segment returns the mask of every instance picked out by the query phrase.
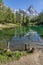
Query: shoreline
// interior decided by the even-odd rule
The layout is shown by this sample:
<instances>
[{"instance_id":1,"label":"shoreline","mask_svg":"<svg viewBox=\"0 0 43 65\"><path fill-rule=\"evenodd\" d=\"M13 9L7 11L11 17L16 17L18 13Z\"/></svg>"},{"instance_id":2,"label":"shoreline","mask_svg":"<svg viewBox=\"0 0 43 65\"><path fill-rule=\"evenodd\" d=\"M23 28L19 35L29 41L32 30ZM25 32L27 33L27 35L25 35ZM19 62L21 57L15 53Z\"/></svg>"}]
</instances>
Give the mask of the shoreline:
<instances>
[{"instance_id":1,"label":"shoreline","mask_svg":"<svg viewBox=\"0 0 43 65\"><path fill-rule=\"evenodd\" d=\"M5 64L0 64L1 65L43 65L43 53L41 49L39 50L37 49L34 51L35 52L26 56L21 57L19 60L15 60L7 63Z\"/></svg>"}]
</instances>

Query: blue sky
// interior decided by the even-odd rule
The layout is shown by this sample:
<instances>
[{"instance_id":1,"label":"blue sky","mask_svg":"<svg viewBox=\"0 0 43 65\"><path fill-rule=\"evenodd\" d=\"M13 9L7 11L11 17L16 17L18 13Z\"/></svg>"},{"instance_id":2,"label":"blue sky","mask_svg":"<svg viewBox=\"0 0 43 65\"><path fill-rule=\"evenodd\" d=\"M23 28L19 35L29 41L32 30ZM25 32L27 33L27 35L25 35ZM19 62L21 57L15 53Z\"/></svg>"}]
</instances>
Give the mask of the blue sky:
<instances>
[{"instance_id":1,"label":"blue sky","mask_svg":"<svg viewBox=\"0 0 43 65\"><path fill-rule=\"evenodd\" d=\"M11 8L12 9L26 9L31 5L33 5L35 9L39 12L41 12L43 9L43 0L3 0L5 5Z\"/></svg>"}]
</instances>

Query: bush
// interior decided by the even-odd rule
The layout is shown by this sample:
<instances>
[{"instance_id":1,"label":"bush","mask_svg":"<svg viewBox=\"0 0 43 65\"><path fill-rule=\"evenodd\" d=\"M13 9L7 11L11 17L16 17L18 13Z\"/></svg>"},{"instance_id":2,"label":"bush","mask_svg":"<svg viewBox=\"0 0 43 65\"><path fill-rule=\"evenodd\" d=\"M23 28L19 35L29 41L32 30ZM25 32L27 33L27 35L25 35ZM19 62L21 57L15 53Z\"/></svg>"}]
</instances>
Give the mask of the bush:
<instances>
[{"instance_id":1,"label":"bush","mask_svg":"<svg viewBox=\"0 0 43 65\"><path fill-rule=\"evenodd\" d=\"M12 52L8 51L10 52L7 51L5 54L7 55L5 56L12 57L13 56Z\"/></svg>"},{"instance_id":2,"label":"bush","mask_svg":"<svg viewBox=\"0 0 43 65\"><path fill-rule=\"evenodd\" d=\"M8 57L6 56L0 55L0 62L2 63L6 63L8 61Z\"/></svg>"},{"instance_id":3,"label":"bush","mask_svg":"<svg viewBox=\"0 0 43 65\"><path fill-rule=\"evenodd\" d=\"M14 52L13 53L13 54L15 58L15 59L19 59L20 58L22 54L18 51Z\"/></svg>"},{"instance_id":4,"label":"bush","mask_svg":"<svg viewBox=\"0 0 43 65\"><path fill-rule=\"evenodd\" d=\"M28 55L24 52L16 51L14 52L13 52L15 59L20 59L20 57Z\"/></svg>"}]
</instances>

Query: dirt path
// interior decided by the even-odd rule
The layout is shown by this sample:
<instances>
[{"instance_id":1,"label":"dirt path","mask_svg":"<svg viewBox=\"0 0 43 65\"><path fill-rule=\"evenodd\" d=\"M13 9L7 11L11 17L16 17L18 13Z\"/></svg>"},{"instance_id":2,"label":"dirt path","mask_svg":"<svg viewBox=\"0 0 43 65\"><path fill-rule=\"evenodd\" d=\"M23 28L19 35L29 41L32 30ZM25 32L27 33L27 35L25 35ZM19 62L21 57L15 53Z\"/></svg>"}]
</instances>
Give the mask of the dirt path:
<instances>
[{"instance_id":1,"label":"dirt path","mask_svg":"<svg viewBox=\"0 0 43 65\"><path fill-rule=\"evenodd\" d=\"M43 53L40 51L36 52L34 52L34 53L23 57L19 60L18 61L10 62L6 64L0 64L1 65L43 65Z\"/></svg>"}]
</instances>

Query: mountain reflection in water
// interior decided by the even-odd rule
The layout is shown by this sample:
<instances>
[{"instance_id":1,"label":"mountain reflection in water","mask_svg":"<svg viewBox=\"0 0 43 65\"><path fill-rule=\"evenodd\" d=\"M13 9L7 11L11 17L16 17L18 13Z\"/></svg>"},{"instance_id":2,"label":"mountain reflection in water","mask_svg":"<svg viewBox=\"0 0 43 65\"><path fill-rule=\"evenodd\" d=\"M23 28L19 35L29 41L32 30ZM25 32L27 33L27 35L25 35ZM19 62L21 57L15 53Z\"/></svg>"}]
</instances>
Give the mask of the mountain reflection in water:
<instances>
[{"instance_id":1,"label":"mountain reflection in water","mask_svg":"<svg viewBox=\"0 0 43 65\"><path fill-rule=\"evenodd\" d=\"M39 44L38 43L41 44L43 44L41 41L41 39L38 33L32 30L31 29L28 33L23 36L17 36L19 37L15 36L13 37L12 40L14 43L29 43L29 41L34 42L38 42L35 44ZM39 42L40 42L40 43L39 43Z\"/></svg>"}]
</instances>

